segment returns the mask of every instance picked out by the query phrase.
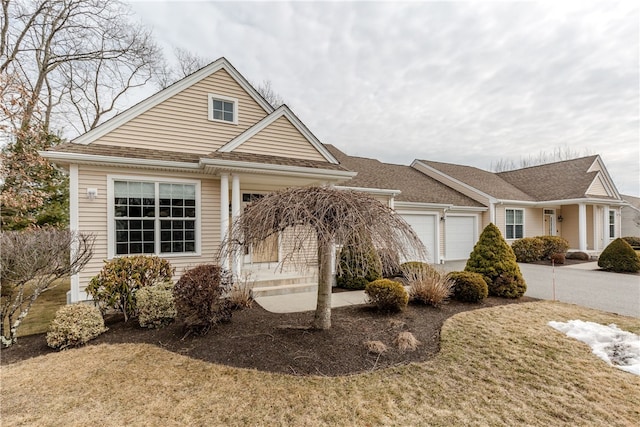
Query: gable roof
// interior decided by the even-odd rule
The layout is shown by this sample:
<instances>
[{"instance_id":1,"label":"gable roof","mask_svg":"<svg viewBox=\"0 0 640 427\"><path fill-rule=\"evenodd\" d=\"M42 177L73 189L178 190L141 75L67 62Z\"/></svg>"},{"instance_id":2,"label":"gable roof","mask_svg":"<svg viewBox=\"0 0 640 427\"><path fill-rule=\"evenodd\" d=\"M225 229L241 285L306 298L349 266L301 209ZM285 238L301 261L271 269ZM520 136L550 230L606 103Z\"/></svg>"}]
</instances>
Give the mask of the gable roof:
<instances>
[{"instance_id":1,"label":"gable roof","mask_svg":"<svg viewBox=\"0 0 640 427\"><path fill-rule=\"evenodd\" d=\"M275 110L229 62L226 58L222 57L204 67L190 75L176 82L117 115L84 134L76 138L73 142L79 144L89 144L94 141L138 116L186 89L220 70L224 69L260 106L268 115Z\"/></svg>"},{"instance_id":2,"label":"gable roof","mask_svg":"<svg viewBox=\"0 0 640 427\"><path fill-rule=\"evenodd\" d=\"M497 173L496 175L530 195L537 201L572 199L588 197L588 192L592 184L598 177L600 172L591 168L599 156L595 155L586 157L529 167L516 170ZM598 197L612 197L599 194L593 194Z\"/></svg>"},{"instance_id":3,"label":"gable roof","mask_svg":"<svg viewBox=\"0 0 640 427\"><path fill-rule=\"evenodd\" d=\"M383 163L375 159L349 156L332 145L325 144L326 148L339 160L342 166L359 173L346 184L350 186L377 189L398 190L402 192L394 198L397 201L424 203L443 204L468 207L483 207L483 205L428 176L409 166Z\"/></svg>"},{"instance_id":4,"label":"gable roof","mask_svg":"<svg viewBox=\"0 0 640 427\"><path fill-rule=\"evenodd\" d=\"M217 150L219 153L227 153L232 152L237 148L280 118L285 117L320 154L330 163L337 164L337 160L314 135L299 119L289 108L286 104L284 104L241 134Z\"/></svg>"},{"instance_id":5,"label":"gable roof","mask_svg":"<svg viewBox=\"0 0 640 427\"><path fill-rule=\"evenodd\" d=\"M487 195L498 199L511 200L534 201L534 198L515 186L494 173L473 167L425 160L419 160L419 162L475 189Z\"/></svg>"}]
</instances>

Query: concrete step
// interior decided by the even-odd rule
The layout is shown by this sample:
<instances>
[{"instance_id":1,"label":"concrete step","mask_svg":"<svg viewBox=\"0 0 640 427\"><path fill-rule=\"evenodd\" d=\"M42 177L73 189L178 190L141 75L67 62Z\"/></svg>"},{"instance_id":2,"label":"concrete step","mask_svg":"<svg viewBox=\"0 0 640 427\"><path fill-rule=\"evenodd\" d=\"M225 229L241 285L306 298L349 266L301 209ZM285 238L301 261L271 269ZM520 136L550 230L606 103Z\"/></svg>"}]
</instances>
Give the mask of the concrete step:
<instances>
[{"instance_id":1,"label":"concrete step","mask_svg":"<svg viewBox=\"0 0 640 427\"><path fill-rule=\"evenodd\" d=\"M275 276L277 275L258 277L252 280L250 278L249 283L252 288L263 287L269 287L282 286L293 285L301 283L307 283L316 282L317 280L316 276L311 275L303 276L297 274L293 275L285 275Z\"/></svg>"},{"instance_id":2,"label":"concrete step","mask_svg":"<svg viewBox=\"0 0 640 427\"><path fill-rule=\"evenodd\" d=\"M317 282L298 283L292 284L269 286L256 286L251 289L253 299L268 296L283 295L296 293L313 292L317 292Z\"/></svg>"}]
</instances>

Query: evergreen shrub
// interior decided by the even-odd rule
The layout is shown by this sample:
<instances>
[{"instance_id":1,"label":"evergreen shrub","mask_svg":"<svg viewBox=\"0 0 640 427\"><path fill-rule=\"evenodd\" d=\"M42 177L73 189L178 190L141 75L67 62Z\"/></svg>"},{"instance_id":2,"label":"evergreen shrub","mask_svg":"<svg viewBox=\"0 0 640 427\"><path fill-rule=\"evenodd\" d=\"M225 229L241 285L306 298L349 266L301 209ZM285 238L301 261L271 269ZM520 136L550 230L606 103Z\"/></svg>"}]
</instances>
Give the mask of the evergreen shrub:
<instances>
[{"instance_id":1,"label":"evergreen shrub","mask_svg":"<svg viewBox=\"0 0 640 427\"><path fill-rule=\"evenodd\" d=\"M520 288L526 289L526 285L518 266L514 252L504 239L500 231L494 224L490 223L485 228L481 234L465 266L465 271L473 272L481 274L488 286L489 295L499 296L516 295L520 295L524 293ZM498 284L496 282L501 275L503 277ZM503 289L507 286L510 286L514 289Z\"/></svg>"},{"instance_id":2,"label":"evergreen shrub","mask_svg":"<svg viewBox=\"0 0 640 427\"><path fill-rule=\"evenodd\" d=\"M447 276L454 283L452 291L452 298L459 301L477 303L488 297L488 287L486 282L481 274L465 271L461 271L459 272L450 272Z\"/></svg>"},{"instance_id":3,"label":"evergreen shrub","mask_svg":"<svg viewBox=\"0 0 640 427\"><path fill-rule=\"evenodd\" d=\"M391 312L398 312L403 310L407 306L409 298L408 294L404 287L401 283L387 279L378 279L367 284L365 290L366 295L368 296L369 302L377 307L380 311Z\"/></svg>"},{"instance_id":4,"label":"evergreen shrub","mask_svg":"<svg viewBox=\"0 0 640 427\"><path fill-rule=\"evenodd\" d=\"M511 247L516 257L517 262L529 263L541 260L543 257L545 246L544 241L536 237L528 237L526 238L522 238L517 240L512 243Z\"/></svg>"},{"instance_id":5,"label":"evergreen shrub","mask_svg":"<svg viewBox=\"0 0 640 427\"><path fill-rule=\"evenodd\" d=\"M174 284L170 281L164 282L141 288L137 292L136 297L138 312L138 320L141 327L152 328L159 328L167 325L175 319L176 315L176 311L173 294L173 290Z\"/></svg>"},{"instance_id":6,"label":"evergreen shrub","mask_svg":"<svg viewBox=\"0 0 640 427\"><path fill-rule=\"evenodd\" d=\"M172 280L174 269L167 260L154 256L141 256L120 257L107 261L98 275L92 278L89 284L86 288L86 292L90 295L103 313L108 307L122 312L126 321L131 317L137 316L136 293L139 289L153 284Z\"/></svg>"},{"instance_id":7,"label":"evergreen shrub","mask_svg":"<svg viewBox=\"0 0 640 427\"><path fill-rule=\"evenodd\" d=\"M348 242L341 249L339 261L339 269L336 278L336 285L341 288L358 290L365 289L366 283L382 278L382 264L378 254L372 242L366 240L364 241L354 241Z\"/></svg>"},{"instance_id":8,"label":"evergreen shrub","mask_svg":"<svg viewBox=\"0 0 640 427\"><path fill-rule=\"evenodd\" d=\"M541 259L550 259L551 255L557 253L561 253L563 254L567 252L569 248L569 242L565 239L561 237L557 236L552 236L546 235L536 237L544 242L544 249L543 254Z\"/></svg>"},{"instance_id":9,"label":"evergreen shrub","mask_svg":"<svg viewBox=\"0 0 640 427\"><path fill-rule=\"evenodd\" d=\"M46 335L46 341L49 347L61 350L86 344L90 340L95 338L107 330L101 312L97 307L91 305L80 303L62 306L58 309Z\"/></svg>"},{"instance_id":10,"label":"evergreen shrub","mask_svg":"<svg viewBox=\"0 0 640 427\"><path fill-rule=\"evenodd\" d=\"M640 271L640 259L632 247L626 241L621 238L617 238L608 245L599 256L598 261L598 266L606 271L621 272L636 272Z\"/></svg>"}]
</instances>

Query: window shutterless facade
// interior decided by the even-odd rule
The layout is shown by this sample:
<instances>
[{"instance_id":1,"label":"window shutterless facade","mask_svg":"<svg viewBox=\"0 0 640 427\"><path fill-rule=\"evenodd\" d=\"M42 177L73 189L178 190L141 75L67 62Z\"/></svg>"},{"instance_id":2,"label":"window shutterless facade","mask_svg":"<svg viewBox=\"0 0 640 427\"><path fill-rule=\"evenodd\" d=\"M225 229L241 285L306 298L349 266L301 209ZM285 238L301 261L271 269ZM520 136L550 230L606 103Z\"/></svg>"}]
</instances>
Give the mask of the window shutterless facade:
<instances>
[{"instance_id":1,"label":"window shutterless facade","mask_svg":"<svg viewBox=\"0 0 640 427\"><path fill-rule=\"evenodd\" d=\"M617 213L613 210L609 210L609 235L610 239L614 239L615 237L615 213Z\"/></svg>"},{"instance_id":2,"label":"window shutterless facade","mask_svg":"<svg viewBox=\"0 0 640 427\"><path fill-rule=\"evenodd\" d=\"M109 216L109 256L116 256L146 254L167 255L197 254L199 250L198 233L200 186L198 182L175 181L148 181L119 178L111 178Z\"/></svg>"},{"instance_id":3,"label":"window shutterless facade","mask_svg":"<svg viewBox=\"0 0 640 427\"><path fill-rule=\"evenodd\" d=\"M238 120L238 101L237 99L225 96L213 94L209 94L208 99L208 117L210 121L224 122L226 123L237 124Z\"/></svg>"},{"instance_id":4,"label":"window shutterless facade","mask_svg":"<svg viewBox=\"0 0 640 427\"><path fill-rule=\"evenodd\" d=\"M524 209L505 209L505 235L506 239L518 239L524 237Z\"/></svg>"}]
</instances>

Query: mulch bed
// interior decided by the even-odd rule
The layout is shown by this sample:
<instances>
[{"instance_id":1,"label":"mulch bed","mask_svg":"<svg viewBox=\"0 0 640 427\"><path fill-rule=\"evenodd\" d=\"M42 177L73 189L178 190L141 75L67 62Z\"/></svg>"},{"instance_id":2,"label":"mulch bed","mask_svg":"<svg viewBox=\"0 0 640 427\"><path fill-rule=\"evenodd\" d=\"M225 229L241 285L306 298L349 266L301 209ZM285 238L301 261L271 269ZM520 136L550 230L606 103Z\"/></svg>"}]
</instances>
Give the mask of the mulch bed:
<instances>
[{"instance_id":1,"label":"mulch bed","mask_svg":"<svg viewBox=\"0 0 640 427\"><path fill-rule=\"evenodd\" d=\"M186 336L180 324L173 324L158 330L140 328L135 320L125 323L120 316L109 316L106 321L109 330L88 344L146 343L156 345L170 351L209 362L244 368L297 375L320 375L333 376L357 373L431 359L440 349L440 328L446 319L455 314L466 311L506 304L535 301L527 296L516 300L489 297L481 304L473 304L451 301L440 308L410 305L404 312L393 314L382 314L365 305L332 309L332 328L326 331L318 331L306 329L313 319L313 312L278 314L268 312L256 304L251 308L234 312L231 322L216 326L205 336ZM53 352L46 344L45 336L41 334L19 338L17 343L10 348L2 350L1 361L2 365ZM400 352L392 343L401 331L410 331L422 343L415 352ZM390 349L381 356L367 351L363 342L380 340Z\"/></svg>"}]
</instances>

